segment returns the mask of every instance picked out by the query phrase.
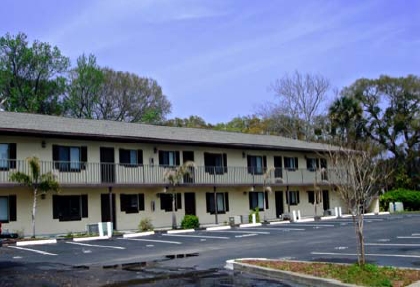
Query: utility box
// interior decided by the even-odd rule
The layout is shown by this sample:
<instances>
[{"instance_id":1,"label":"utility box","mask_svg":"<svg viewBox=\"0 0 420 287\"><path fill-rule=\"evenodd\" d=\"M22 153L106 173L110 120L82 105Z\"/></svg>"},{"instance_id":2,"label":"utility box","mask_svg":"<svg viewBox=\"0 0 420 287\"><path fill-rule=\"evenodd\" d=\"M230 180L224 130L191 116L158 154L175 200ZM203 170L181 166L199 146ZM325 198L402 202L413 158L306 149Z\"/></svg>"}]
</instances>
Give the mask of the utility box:
<instances>
[{"instance_id":1,"label":"utility box","mask_svg":"<svg viewBox=\"0 0 420 287\"><path fill-rule=\"evenodd\" d=\"M98 223L94 224L87 224L86 229L86 230L89 235L99 235L99 227Z\"/></svg>"},{"instance_id":2,"label":"utility box","mask_svg":"<svg viewBox=\"0 0 420 287\"><path fill-rule=\"evenodd\" d=\"M229 218L229 222L230 226L240 225L242 222L242 216L238 215L230 217Z\"/></svg>"},{"instance_id":3,"label":"utility box","mask_svg":"<svg viewBox=\"0 0 420 287\"><path fill-rule=\"evenodd\" d=\"M400 212L404 211L403 203L401 202L395 202L394 205L395 212Z\"/></svg>"}]
</instances>

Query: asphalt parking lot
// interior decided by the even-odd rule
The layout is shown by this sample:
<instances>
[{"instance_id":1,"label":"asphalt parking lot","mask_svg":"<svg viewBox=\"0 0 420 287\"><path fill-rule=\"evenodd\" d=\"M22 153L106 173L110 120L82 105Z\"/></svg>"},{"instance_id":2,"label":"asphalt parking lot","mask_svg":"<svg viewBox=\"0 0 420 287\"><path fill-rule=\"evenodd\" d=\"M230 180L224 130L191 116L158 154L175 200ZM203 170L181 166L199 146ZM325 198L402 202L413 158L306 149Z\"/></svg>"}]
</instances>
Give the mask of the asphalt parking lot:
<instances>
[{"instance_id":1,"label":"asphalt parking lot","mask_svg":"<svg viewBox=\"0 0 420 287\"><path fill-rule=\"evenodd\" d=\"M317 222L305 222L265 225L254 227L212 231L201 230L190 233L182 233L174 234L160 233L144 237L130 238L115 237L111 239L85 242L75 242L68 240L60 240L55 244L35 246L5 246L0 249L0 261L34 263L38 262L49 263L60 263L75 266L96 266L109 267L135 263L160 262L163 266L193 267L198 269L223 268L226 260L236 258L256 257L265 258L279 258L299 260L339 262L355 262L357 258L355 234L351 218L342 218ZM369 216L365 217L365 244L368 261L382 265L389 265L403 267L420 268L420 215L414 214L405 215L391 215Z\"/></svg>"}]
</instances>

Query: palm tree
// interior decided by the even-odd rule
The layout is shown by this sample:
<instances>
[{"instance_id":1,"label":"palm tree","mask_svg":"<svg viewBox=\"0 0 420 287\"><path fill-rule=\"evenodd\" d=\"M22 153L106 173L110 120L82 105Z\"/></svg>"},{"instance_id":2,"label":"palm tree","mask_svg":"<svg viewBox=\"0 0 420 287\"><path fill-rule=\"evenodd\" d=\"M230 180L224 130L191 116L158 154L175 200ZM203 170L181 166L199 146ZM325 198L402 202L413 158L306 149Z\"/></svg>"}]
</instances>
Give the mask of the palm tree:
<instances>
[{"instance_id":1,"label":"palm tree","mask_svg":"<svg viewBox=\"0 0 420 287\"><path fill-rule=\"evenodd\" d=\"M49 191L59 192L59 184L57 180L55 175L51 172L49 172L41 175L41 171L39 159L36 157L30 157L26 159L29 166L29 174L21 172L13 172L10 176L10 180L14 182L20 183L29 188L30 188L33 194L32 220L32 237L35 238L35 219L37 203L37 197L40 193L43 194Z\"/></svg>"},{"instance_id":2,"label":"palm tree","mask_svg":"<svg viewBox=\"0 0 420 287\"><path fill-rule=\"evenodd\" d=\"M193 171L196 167L195 163L191 161L186 161L183 165L176 167L166 168L164 172L164 180L169 182L168 183L172 186L172 228L175 229L177 228L177 224L175 210L176 197L175 194L175 187L180 184L185 176L187 176L191 177L193 173Z\"/></svg>"}]
</instances>

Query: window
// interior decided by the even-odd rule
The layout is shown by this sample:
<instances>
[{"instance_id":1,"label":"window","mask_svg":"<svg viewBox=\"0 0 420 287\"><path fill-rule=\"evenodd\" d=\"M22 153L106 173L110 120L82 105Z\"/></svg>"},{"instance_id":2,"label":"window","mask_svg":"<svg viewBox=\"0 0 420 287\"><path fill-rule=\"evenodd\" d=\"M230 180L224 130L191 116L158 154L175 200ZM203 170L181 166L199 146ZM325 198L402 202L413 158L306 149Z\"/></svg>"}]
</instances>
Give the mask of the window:
<instances>
[{"instance_id":1,"label":"window","mask_svg":"<svg viewBox=\"0 0 420 287\"><path fill-rule=\"evenodd\" d=\"M16 167L16 143L1 143L0 146L0 171L3 170L15 169Z\"/></svg>"},{"instance_id":2,"label":"window","mask_svg":"<svg viewBox=\"0 0 420 287\"><path fill-rule=\"evenodd\" d=\"M258 207L259 211L263 211L265 208L268 209L268 194L266 191L265 193L261 192L249 192L249 206L250 210L253 210ZM264 204L265 202L265 206L264 208Z\"/></svg>"},{"instance_id":3,"label":"window","mask_svg":"<svg viewBox=\"0 0 420 287\"><path fill-rule=\"evenodd\" d=\"M217 193L216 194L216 199L217 213L219 214L223 214L229 211L229 203L228 192L219 192ZM215 193L211 192L210 193L206 193L206 201L207 213L214 214L215 214L215 209L214 194Z\"/></svg>"},{"instance_id":4,"label":"window","mask_svg":"<svg viewBox=\"0 0 420 287\"><path fill-rule=\"evenodd\" d=\"M204 153L204 157L205 171L210 174L222 174L227 173L227 156L225 153L221 154L209 153Z\"/></svg>"},{"instance_id":5,"label":"window","mask_svg":"<svg viewBox=\"0 0 420 287\"><path fill-rule=\"evenodd\" d=\"M298 169L298 158L296 157L284 157L285 168L290 171L296 171L294 170Z\"/></svg>"},{"instance_id":6,"label":"window","mask_svg":"<svg viewBox=\"0 0 420 287\"><path fill-rule=\"evenodd\" d=\"M248 155L247 157L248 173L253 174L263 174L265 170L267 165L267 161L266 156L256 156Z\"/></svg>"},{"instance_id":7,"label":"window","mask_svg":"<svg viewBox=\"0 0 420 287\"><path fill-rule=\"evenodd\" d=\"M88 218L88 200L87 195L53 195L53 219L59 219L59 221L78 221L82 218Z\"/></svg>"},{"instance_id":8,"label":"window","mask_svg":"<svg viewBox=\"0 0 420 287\"><path fill-rule=\"evenodd\" d=\"M87 155L87 147L85 146L78 147L74 146L65 146L53 145L53 158L55 169L64 172L79 172L82 170L86 169Z\"/></svg>"},{"instance_id":9,"label":"window","mask_svg":"<svg viewBox=\"0 0 420 287\"><path fill-rule=\"evenodd\" d=\"M162 193L161 192L160 197L161 210L165 210L167 212L172 211L172 202L173 194L169 193ZM176 196L175 205L175 211L182 208L181 194L180 193L176 193L175 196Z\"/></svg>"},{"instance_id":10,"label":"window","mask_svg":"<svg viewBox=\"0 0 420 287\"><path fill-rule=\"evenodd\" d=\"M0 196L0 222L3 223L7 223L11 221L15 221L17 220L16 209L16 196L14 195L10 195L8 196Z\"/></svg>"},{"instance_id":11,"label":"window","mask_svg":"<svg viewBox=\"0 0 420 287\"><path fill-rule=\"evenodd\" d=\"M316 171L319 167L319 160L316 158L308 158L306 159L307 165L307 169L310 171Z\"/></svg>"},{"instance_id":12,"label":"window","mask_svg":"<svg viewBox=\"0 0 420 287\"><path fill-rule=\"evenodd\" d=\"M180 165L180 160L179 151L161 151L160 149L159 154L159 165L167 167L178 166Z\"/></svg>"},{"instance_id":13,"label":"window","mask_svg":"<svg viewBox=\"0 0 420 287\"><path fill-rule=\"evenodd\" d=\"M292 205L298 205L300 201L299 198L299 191L290 191L286 192L286 203ZM289 196L290 198L290 203L289 200Z\"/></svg>"},{"instance_id":14,"label":"window","mask_svg":"<svg viewBox=\"0 0 420 287\"><path fill-rule=\"evenodd\" d=\"M312 204L314 204L315 200L314 199L314 191L307 191L308 197L308 202Z\"/></svg>"},{"instance_id":15,"label":"window","mask_svg":"<svg viewBox=\"0 0 420 287\"><path fill-rule=\"evenodd\" d=\"M129 213L137 213L144 210L144 194L120 194L120 207L122 212Z\"/></svg>"},{"instance_id":16,"label":"window","mask_svg":"<svg viewBox=\"0 0 420 287\"><path fill-rule=\"evenodd\" d=\"M135 167L139 166L143 164L143 154L142 150L135 150L119 149L119 161L122 166L127 167Z\"/></svg>"}]
</instances>

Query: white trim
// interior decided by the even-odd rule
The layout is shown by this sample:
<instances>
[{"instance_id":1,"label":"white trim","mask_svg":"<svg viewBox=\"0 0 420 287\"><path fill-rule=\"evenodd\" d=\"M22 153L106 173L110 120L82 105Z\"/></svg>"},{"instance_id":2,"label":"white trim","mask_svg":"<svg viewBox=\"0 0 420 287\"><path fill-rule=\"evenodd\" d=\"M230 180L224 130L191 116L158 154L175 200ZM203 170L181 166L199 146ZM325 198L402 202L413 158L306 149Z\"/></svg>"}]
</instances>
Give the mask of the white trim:
<instances>
[{"instance_id":1,"label":"white trim","mask_svg":"<svg viewBox=\"0 0 420 287\"><path fill-rule=\"evenodd\" d=\"M167 233L170 234L184 233L195 232L195 230L193 229L183 229L179 230L168 230Z\"/></svg>"},{"instance_id":2,"label":"white trim","mask_svg":"<svg viewBox=\"0 0 420 287\"><path fill-rule=\"evenodd\" d=\"M222 230L226 230L231 229L231 226L217 226L215 227L208 227L207 226L206 231L211 231Z\"/></svg>"},{"instance_id":3,"label":"white trim","mask_svg":"<svg viewBox=\"0 0 420 287\"><path fill-rule=\"evenodd\" d=\"M110 239L110 237L106 236L95 236L93 237L87 237L73 238L73 241L78 242L88 241L97 240L101 240Z\"/></svg>"},{"instance_id":4,"label":"white trim","mask_svg":"<svg viewBox=\"0 0 420 287\"><path fill-rule=\"evenodd\" d=\"M16 242L16 246L20 246L35 245L52 244L58 243L56 239L47 239L45 240L38 240L22 241L18 241Z\"/></svg>"},{"instance_id":5,"label":"white trim","mask_svg":"<svg viewBox=\"0 0 420 287\"><path fill-rule=\"evenodd\" d=\"M148 231L150 232L146 232L132 233L125 234L124 233L123 238L128 238L139 237L153 235L156 233L153 231Z\"/></svg>"}]
</instances>

